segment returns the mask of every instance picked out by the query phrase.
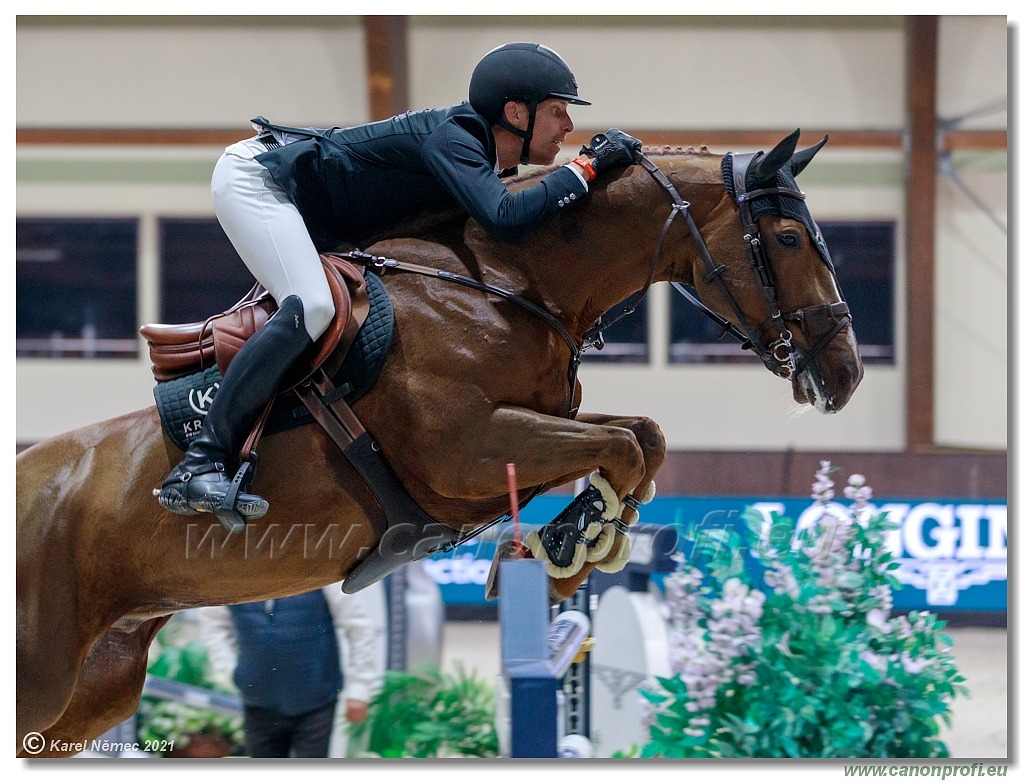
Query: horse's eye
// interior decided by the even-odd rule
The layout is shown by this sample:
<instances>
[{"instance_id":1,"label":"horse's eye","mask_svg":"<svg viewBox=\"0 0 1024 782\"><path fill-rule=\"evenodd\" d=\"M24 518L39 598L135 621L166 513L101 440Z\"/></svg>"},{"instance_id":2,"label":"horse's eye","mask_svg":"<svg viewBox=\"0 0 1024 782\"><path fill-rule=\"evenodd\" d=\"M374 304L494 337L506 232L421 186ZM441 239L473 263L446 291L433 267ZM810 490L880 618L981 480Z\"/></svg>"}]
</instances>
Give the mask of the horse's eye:
<instances>
[{"instance_id":1,"label":"horse's eye","mask_svg":"<svg viewBox=\"0 0 1024 782\"><path fill-rule=\"evenodd\" d=\"M799 246L799 238L795 235L786 233L777 235L777 241L784 246L789 247L795 247Z\"/></svg>"}]
</instances>

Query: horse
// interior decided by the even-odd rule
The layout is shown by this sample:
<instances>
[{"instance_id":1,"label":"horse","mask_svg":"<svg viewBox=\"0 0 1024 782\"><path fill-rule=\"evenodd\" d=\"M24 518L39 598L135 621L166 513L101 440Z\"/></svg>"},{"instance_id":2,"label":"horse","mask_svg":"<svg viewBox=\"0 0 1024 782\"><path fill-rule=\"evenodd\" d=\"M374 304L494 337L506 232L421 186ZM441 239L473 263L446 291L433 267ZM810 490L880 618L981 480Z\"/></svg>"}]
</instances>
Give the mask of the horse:
<instances>
[{"instance_id":1,"label":"horse","mask_svg":"<svg viewBox=\"0 0 1024 782\"><path fill-rule=\"evenodd\" d=\"M520 500L588 476L602 482L604 544L574 572L549 569L552 597L569 597L595 567L620 568L641 499L650 496L667 447L659 426L649 418L578 412L583 392L575 371L582 347L596 340L618 304L662 281L696 292L694 302L757 353L768 368L791 386L794 399L827 414L841 410L864 374L856 339L828 252L793 180L825 142L796 151L799 129L769 151L734 156L702 149L645 148L637 163L592 184L586 203L558 214L548 226L518 243L501 243L465 214L416 221L364 246L368 255L439 270L477 283L458 286L428 275L386 271L381 277L394 308L394 334L380 376L353 408L408 494L425 513L455 531L471 532L509 513L509 464L515 464ZM383 534L364 485L322 428L309 424L269 435L260 443L260 470L253 488L270 501L270 512L234 535L207 513L190 519L163 511L151 493L182 454L162 429L154 406L46 439L17 455L17 748L20 756L65 756L135 713L144 683L148 648L157 631L177 610L289 596L344 580ZM508 188L541 186L550 166L512 177Z\"/></svg>"}]
</instances>

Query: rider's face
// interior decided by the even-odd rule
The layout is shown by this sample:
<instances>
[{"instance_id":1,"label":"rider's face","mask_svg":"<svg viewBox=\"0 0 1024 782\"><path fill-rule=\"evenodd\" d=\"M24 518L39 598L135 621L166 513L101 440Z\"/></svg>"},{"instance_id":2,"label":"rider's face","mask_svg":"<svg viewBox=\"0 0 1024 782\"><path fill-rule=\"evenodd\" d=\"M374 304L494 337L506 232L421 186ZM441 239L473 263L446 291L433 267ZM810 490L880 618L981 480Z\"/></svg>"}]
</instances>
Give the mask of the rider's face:
<instances>
[{"instance_id":1,"label":"rider's face","mask_svg":"<svg viewBox=\"0 0 1024 782\"><path fill-rule=\"evenodd\" d=\"M535 165L548 165L553 163L560 150L560 146L566 135L574 129L574 125L568 113L568 103L563 100L552 98L542 102L537 106L528 162ZM529 124L529 106L524 102L510 102L507 106L506 118L516 127L525 131Z\"/></svg>"},{"instance_id":2,"label":"rider's face","mask_svg":"<svg viewBox=\"0 0 1024 782\"><path fill-rule=\"evenodd\" d=\"M552 98L544 101L537 106L533 135L530 147L530 163L538 165L547 165L553 163L567 134L574 130L574 125L568 113L568 105L566 101Z\"/></svg>"}]
</instances>

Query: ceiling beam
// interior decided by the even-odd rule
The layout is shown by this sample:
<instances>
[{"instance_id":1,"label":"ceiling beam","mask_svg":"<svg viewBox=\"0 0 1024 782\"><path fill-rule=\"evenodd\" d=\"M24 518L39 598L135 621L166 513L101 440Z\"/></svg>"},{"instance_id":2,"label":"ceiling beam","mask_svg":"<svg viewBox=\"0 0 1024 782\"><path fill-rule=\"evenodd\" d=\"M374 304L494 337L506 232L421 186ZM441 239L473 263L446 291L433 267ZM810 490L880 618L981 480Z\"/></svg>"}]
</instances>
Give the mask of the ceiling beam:
<instances>
[{"instance_id":1,"label":"ceiling beam","mask_svg":"<svg viewBox=\"0 0 1024 782\"><path fill-rule=\"evenodd\" d=\"M16 144L28 146L65 145L92 146L224 146L238 140L251 130L247 125L234 128L208 128L22 127L16 129ZM729 151L735 149L769 148L794 129L660 129L624 128L651 146L707 146L717 151ZM828 134L830 148L903 150L906 133L898 129L828 130L830 129L802 129L802 138L810 143ZM1007 130L969 130L943 133L940 140L940 150L1007 151ZM591 137L604 129L577 129L567 136L566 147L587 143ZM404 105L393 94L380 100L390 106ZM379 118L386 118L407 109L403 108L391 113L382 113Z\"/></svg>"}]
</instances>

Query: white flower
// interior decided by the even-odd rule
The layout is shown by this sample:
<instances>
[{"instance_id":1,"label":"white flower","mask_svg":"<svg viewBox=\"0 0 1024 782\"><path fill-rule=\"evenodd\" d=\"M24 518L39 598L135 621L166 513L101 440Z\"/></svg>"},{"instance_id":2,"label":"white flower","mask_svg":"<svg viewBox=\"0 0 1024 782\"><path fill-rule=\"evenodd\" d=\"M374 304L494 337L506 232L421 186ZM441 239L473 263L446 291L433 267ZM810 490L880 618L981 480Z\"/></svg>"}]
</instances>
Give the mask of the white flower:
<instances>
[{"instance_id":1,"label":"white flower","mask_svg":"<svg viewBox=\"0 0 1024 782\"><path fill-rule=\"evenodd\" d=\"M885 632L888 628L888 611L881 609L870 609L866 615L866 620L867 624Z\"/></svg>"},{"instance_id":2,"label":"white flower","mask_svg":"<svg viewBox=\"0 0 1024 782\"><path fill-rule=\"evenodd\" d=\"M834 498L835 494L833 490L834 483L828 476L831 471L831 461L820 461L820 469L815 475L815 482L812 487L812 498L817 503L824 504L830 501Z\"/></svg>"},{"instance_id":3,"label":"white flower","mask_svg":"<svg viewBox=\"0 0 1024 782\"><path fill-rule=\"evenodd\" d=\"M903 669L909 674L914 675L921 673L929 664L928 660L917 658L911 658L905 651L901 656L901 661Z\"/></svg>"},{"instance_id":4,"label":"white flower","mask_svg":"<svg viewBox=\"0 0 1024 782\"><path fill-rule=\"evenodd\" d=\"M885 673L888 667L888 659L870 651L867 651L862 654L862 660L868 663L871 667L880 672Z\"/></svg>"}]
</instances>

